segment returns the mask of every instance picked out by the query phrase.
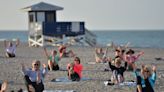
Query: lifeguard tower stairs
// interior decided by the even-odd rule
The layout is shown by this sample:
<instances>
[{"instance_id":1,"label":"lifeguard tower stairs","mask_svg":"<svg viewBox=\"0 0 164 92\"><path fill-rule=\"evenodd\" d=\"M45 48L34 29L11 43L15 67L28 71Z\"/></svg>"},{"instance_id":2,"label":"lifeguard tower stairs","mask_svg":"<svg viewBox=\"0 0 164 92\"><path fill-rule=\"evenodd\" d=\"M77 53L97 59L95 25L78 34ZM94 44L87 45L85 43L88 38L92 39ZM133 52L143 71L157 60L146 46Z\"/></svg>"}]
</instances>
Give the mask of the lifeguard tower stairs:
<instances>
[{"instance_id":1,"label":"lifeguard tower stairs","mask_svg":"<svg viewBox=\"0 0 164 92\"><path fill-rule=\"evenodd\" d=\"M40 3L23 8L23 10L28 11L28 24L29 34L28 38L29 46L44 46L49 45L56 46L61 44L65 44L78 45L76 44L84 45L95 46L96 44L96 36L91 32L85 28L85 23L80 21L68 22L57 21L56 15L56 11L59 10L63 10L63 7L61 7L57 6L42 2L40 2Z\"/></svg>"}]
</instances>

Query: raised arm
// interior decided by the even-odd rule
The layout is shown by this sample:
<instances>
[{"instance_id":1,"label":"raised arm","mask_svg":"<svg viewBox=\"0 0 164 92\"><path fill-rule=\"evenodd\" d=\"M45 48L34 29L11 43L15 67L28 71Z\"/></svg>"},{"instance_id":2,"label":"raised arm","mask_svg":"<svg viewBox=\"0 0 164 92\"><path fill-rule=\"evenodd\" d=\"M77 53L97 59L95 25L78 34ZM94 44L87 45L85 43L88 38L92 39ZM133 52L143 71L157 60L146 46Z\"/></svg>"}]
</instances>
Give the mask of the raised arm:
<instances>
[{"instance_id":1,"label":"raised arm","mask_svg":"<svg viewBox=\"0 0 164 92\"><path fill-rule=\"evenodd\" d=\"M49 57L48 53L46 48L44 46L44 52L47 58Z\"/></svg>"},{"instance_id":2,"label":"raised arm","mask_svg":"<svg viewBox=\"0 0 164 92\"><path fill-rule=\"evenodd\" d=\"M126 49L127 49L130 44L130 42L129 42L123 47Z\"/></svg>"},{"instance_id":3,"label":"raised arm","mask_svg":"<svg viewBox=\"0 0 164 92\"><path fill-rule=\"evenodd\" d=\"M7 47L7 42L8 41L4 40L4 45L6 49Z\"/></svg>"},{"instance_id":4,"label":"raised arm","mask_svg":"<svg viewBox=\"0 0 164 92\"><path fill-rule=\"evenodd\" d=\"M154 64L152 67L152 73L153 71L151 78L155 83L156 77L156 66Z\"/></svg>"},{"instance_id":5,"label":"raised arm","mask_svg":"<svg viewBox=\"0 0 164 92\"><path fill-rule=\"evenodd\" d=\"M142 50L141 53L140 51L136 57L137 59L142 55L144 55L144 52Z\"/></svg>"},{"instance_id":6,"label":"raised arm","mask_svg":"<svg viewBox=\"0 0 164 92\"><path fill-rule=\"evenodd\" d=\"M43 64L43 68L44 68L42 72L43 76L44 77L45 77L48 71L46 64Z\"/></svg>"},{"instance_id":7,"label":"raised arm","mask_svg":"<svg viewBox=\"0 0 164 92\"><path fill-rule=\"evenodd\" d=\"M16 47L20 44L20 40L18 38L16 41Z\"/></svg>"},{"instance_id":8,"label":"raised arm","mask_svg":"<svg viewBox=\"0 0 164 92\"><path fill-rule=\"evenodd\" d=\"M25 75L26 70L24 64L22 63L21 65L22 71Z\"/></svg>"},{"instance_id":9,"label":"raised arm","mask_svg":"<svg viewBox=\"0 0 164 92\"><path fill-rule=\"evenodd\" d=\"M108 47L107 47L104 53L106 56L108 52Z\"/></svg>"}]
</instances>

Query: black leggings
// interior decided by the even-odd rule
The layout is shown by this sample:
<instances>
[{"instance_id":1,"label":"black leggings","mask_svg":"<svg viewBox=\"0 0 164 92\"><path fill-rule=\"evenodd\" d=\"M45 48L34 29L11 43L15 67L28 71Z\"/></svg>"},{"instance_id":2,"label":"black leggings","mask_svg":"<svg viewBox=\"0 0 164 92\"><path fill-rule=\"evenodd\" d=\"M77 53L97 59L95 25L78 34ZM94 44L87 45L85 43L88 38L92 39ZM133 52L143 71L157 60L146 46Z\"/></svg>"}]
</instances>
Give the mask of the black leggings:
<instances>
[{"instance_id":1,"label":"black leggings","mask_svg":"<svg viewBox=\"0 0 164 92\"><path fill-rule=\"evenodd\" d=\"M72 81L80 81L80 76L75 72L70 75ZM69 77L69 72L68 75Z\"/></svg>"},{"instance_id":2,"label":"black leggings","mask_svg":"<svg viewBox=\"0 0 164 92\"><path fill-rule=\"evenodd\" d=\"M59 70L59 65L54 66L53 64L52 70L56 71ZM50 67L48 65L48 70L50 70Z\"/></svg>"},{"instance_id":3,"label":"black leggings","mask_svg":"<svg viewBox=\"0 0 164 92\"><path fill-rule=\"evenodd\" d=\"M32 85L34 87L35 91L36 92L43 92L44 88L44 86L42 82L41 81L38 85L36 82L32 82L26 74L25 77L26 85L28 92L30 92L29 89L29 85Z\"/></svg>"}]
</instances>

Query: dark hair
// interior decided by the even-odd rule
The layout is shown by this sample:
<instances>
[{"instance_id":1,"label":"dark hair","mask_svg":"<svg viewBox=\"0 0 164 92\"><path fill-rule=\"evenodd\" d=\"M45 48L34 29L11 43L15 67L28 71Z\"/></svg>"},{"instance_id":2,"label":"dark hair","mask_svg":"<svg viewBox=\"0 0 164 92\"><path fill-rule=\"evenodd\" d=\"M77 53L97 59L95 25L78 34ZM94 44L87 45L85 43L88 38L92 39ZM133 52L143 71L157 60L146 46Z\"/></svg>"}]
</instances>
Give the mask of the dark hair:
<instances>
[{"instance_id":1,"label":"dark hair","mask_svg":"<svg viewBox=\"0 0 164 92\"><path fill-rule=\"evenodd\" d=\"M60 48L59 51L61 54L65 48L66 50L66 47L64 46Z\"/></svg>"},{"instance_id":2,"label":"dark hair","mask_svg":"<svg viewBox=\"0 0 164 92\"><path fill-rule=\"evenodd\" d=\"M115 49L116 52L122 52L118 49Z\"/></svg>"},{"instance_id":3,"label":"dark hair","mask_svg":"<svg viewBox=\"0 0 164 92\"><path fill-rule=\"evenodd\" d=\"M78 57L76 57L73 59L79 61L79 65L80 63L80 58Z\"/></svg>"},{"instance_id":4,"label":"dark hair","mask_svg":"<svg viewBox=\"0 0 164 92\"><path fill-rule=\"evenodd\" d=\"M130 50L125 53L127 54L131 54L129 53L133 54L135 53L134 50L130 49L129 49Z\"/></svg>"}]
</instances>

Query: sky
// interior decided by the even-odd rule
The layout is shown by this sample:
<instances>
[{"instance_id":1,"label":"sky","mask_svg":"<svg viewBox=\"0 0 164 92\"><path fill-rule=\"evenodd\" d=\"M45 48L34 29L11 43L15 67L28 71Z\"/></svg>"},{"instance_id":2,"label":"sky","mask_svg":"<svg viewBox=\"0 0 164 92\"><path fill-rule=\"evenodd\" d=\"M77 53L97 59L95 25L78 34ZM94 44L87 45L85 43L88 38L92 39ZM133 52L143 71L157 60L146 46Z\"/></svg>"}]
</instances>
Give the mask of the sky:
<instances>
[{"instance_id":1,"label":"sky","mask_svg":"<svg viewBox=\"0 0 164 92\"><path fill-rule=\"evenodd\" d=\"M85 23L85 27L90 30L132 30L130 29L138 30L164 30L164 0L0 0L0 30L27 30L28 28L28 19L27 12L22 11L21 8L38 3L42 1L45 2L59 6L64 7L64 10L60 11L57 12L57 20L60 21L84 21Z\"/></svg>"}]
</instances>

